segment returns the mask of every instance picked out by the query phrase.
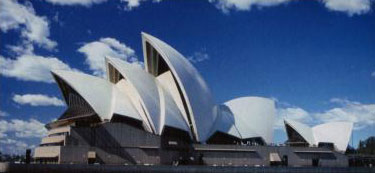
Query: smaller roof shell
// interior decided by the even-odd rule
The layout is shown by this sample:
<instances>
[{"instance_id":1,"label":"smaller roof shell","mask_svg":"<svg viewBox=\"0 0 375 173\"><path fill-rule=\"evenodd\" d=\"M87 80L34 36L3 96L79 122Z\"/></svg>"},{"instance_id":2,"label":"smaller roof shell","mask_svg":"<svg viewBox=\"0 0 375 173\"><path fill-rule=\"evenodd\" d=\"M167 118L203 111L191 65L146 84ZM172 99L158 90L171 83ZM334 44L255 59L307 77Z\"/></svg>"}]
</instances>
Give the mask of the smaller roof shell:
<instances>
[{"instance_id":1,"label":"smaller roof shell","mask_svg":"<svg viewBox=\"0 0 375 173\"><path fill-rule=\"evenodd\" d=\"M235 124L235 119L233 114L229 108L225 105L219 105L215 106L215 113L217 113L217 117L215 122L212 128L210 135L211 136L215 134L215 132L220 132L242 139L241 135L238 130Z\"/></svg>"},{"instance_id":2,"label":"smaller roof shell","mask_svg":"<svg viewBox=\"0 0 375 173\"><path fill-rule=\"evenodd\" d=\"M164 130L165 126L173 127L187 132L192 138L192 135L189 127L187 123L184 119L182 114L181 113L172 97L172 96L168 91L168 90L163 87L158 81L156 81L159 90L160 96L160 104L161 108L160 117L161 117L160 124L161 128L158 129L160 129L159 134L162 134L163 130Z\"/></svg>"},{"instance_id":3,"label":"smaller roof shell","mask_svg":"<svg viewBox=\"0 0 375 173\"><path fill-rule=\"evenodd\" d=\"M129 97L125 91L122 87L123 86L121 82L115 85L114 85L113 99L114 102L113 107L113 113L118 115L127 116L137 120L142 121L142 119L132 103Z\"/></svg>"},{"instance_id":4,"label":"smaller roof shell","mask_svg":"<svg viewBox=\"0 0 375 173\"><path fill-rule=\"evenodd\" d=\"M334 143L338 151L340 151L345 152L347 148L352 132L353 127L353 123L349 122L330 122L332 123L327 123L318 125L313 127L312 129L316 143L317 144L319 144L319 142L330 142Z\"/></svg>"},{"instance_id":5,"label":"smaller roof shell","mask_svg":"<svg viewBox=\"0 0 375 173\"><path fill-rule=\"evenodd\" d=\"M172 72L168 71L164 73L156 77L156 78L158 81L158 83L160 83L164 89L168 91L176 104L176 105L183 117L187 125L188 124L189 124L188 118L185 111L183 103L181 99L180 94L173 78Z\"/></svg>"},{"instance_id":6,"label":"smaller roof shell","mask_svg":"<svg viewBox=\"0 0 375 173\"><path fill-rule=\"evenodd\" d=\"M287 119L283 121L285 122L284 123L288 125L301 135L306 141L308 143L312 145L313 144L315 144L315 139L311 128L305 124L292 120L288 119Z\"/></svg>"},{"instance_id":7,"label":"smaller roof shell","mask_svg":"<svg viewBox=\"0 0 375 173\"><path fill-rule=\"evenodd\" d=\"M345 152L349 143L349 142L353 127L353 123L351 122L333 122L317 125L313 127L312 128L302 123L295 121L288 119L290 120L284 120L285 125L287 125L291 127L298 133L311 145L319 145L320 142L326 142L333 143L335 147L336 150L341 152Z\"/></svg>"},{"instance_id":8,"label":"smaller roof shell","mask_svg":"<svg viewBox=\"0 0 375 173\"><path fill-rule=\"evenodd\" d=\"M58 70L55 70L51 72L56 76L61 79L83 97L87 103L91 106L101 119L102 120L111 120L113 113L117 113L121 115L127 116L135 119L140 120L139 116L132 105L126 103L129 103L129 100L125 93L121 92L116 86L104 79L97 77L78 72Z\"/></svg>"},{"instance_id":9,"label":"smaller roof shell","mask_svg":"<svg viewBox=\"0 0 375 173\"><path fill-rule=\"evenodd\" d=\"M275 116L275 104L273 100L267 98L257 97L241 97L229 101L223 104L229 107L230 111L234 114L234 122L240 134L243 139L258 137L260 137L267 143L271 143L273 136L273 128Z\"/></svg>"}]
</instances>

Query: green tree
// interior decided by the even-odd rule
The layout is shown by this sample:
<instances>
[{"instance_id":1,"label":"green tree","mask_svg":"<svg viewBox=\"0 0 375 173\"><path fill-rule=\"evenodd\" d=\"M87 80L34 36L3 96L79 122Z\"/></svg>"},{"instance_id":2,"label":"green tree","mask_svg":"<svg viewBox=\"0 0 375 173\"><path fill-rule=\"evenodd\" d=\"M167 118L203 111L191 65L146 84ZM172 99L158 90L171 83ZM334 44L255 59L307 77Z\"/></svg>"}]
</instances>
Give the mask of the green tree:
<instances>
[{"instance_id":1,"label":"green tree","mask_svg":"<svg viewBox=\"0 0 375 173\"><path fill-rule=\"evenodd\" d=\"M362 154L366 154L375 155L375 136L372 136L363 141L360 141L358 147L358 153Z\"/></svg>"}]
</instances>

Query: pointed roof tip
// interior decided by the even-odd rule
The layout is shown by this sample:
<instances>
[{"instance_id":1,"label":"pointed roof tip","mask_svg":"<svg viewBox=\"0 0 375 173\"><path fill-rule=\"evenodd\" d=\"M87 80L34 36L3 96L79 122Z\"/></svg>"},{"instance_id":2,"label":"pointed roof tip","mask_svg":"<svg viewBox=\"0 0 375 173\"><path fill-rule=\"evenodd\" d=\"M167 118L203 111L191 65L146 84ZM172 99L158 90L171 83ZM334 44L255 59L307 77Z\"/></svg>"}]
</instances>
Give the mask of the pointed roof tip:
<instances>
[{"instance_id":1,"label":"pointed roof tip","mask_svg":"<svg viewBox=\"0 0 375 173\"><path fill-rule=\"evenodd\" d=\"M142 31L141 34L142 39L143 39L149 35L150 34L146 34L148 33Z\"/></svg>"},{"instance_id":2,"label":"pointed roof tip","mask_svg":"<svg viewBox=\"0 0 375 173\"><path fill-rule=\"evenodd\" d=\"M297 122L297 124L301 124L306 125L302 123L300 123L300 122L285 118L284 121L284 125L287 126L294 128L296 127L294 127Z\"/></svg>"},{"instance_id":3,"label":"pointed roof tip","mask_svg":"<svg viewBox=\"0 0 375 173\"><path fill-rule=\"evenodd\" d=\"M107 62L113 64L113 63L120 62L127 64L131 64L130 63L126 61L119 58L115 58L110 56L105 56L106 63Z\"/></svg>"},{"instance_id":4,"label":"pointed roof tip","mask_svg":"<svg viewBox=\"0 0 375 173\"><path fill-rule=\"evenodd\" d=\"M110 60L113 60L114 58L108 55L105 55L104 58L106 62Z\"/></svg>"},{"instance_id":5,"label":"pointed roof tip","mask_svg":"<svg viewBox=\"0 0 375 173\"><path fill-rule=\"evenodd\" d=\"M57 71L52 69L49 71L51 74L55 74L56 72Z\"/></svg>"},{"instance_id":6,"label":"pointed roof tip","mask_svg":"<svg viewBox=\"0 0 375 173\"><path fill-rule=\"evenodd\" d=\"M293 123L293 120L286 118L282 119L284 120L284 123L288 124L292 121Z\"/></svg>"},{"instance_id":7,"label":"pointed roof tip","mask_svg":"<svg viewBox=\"0 0 375 173\"><path fill-rule=\"evenodd\" d=\"M308 125L299 121L287 118L285 118L284 121L285 122L289 124L292 123L298 123L303 124L307 126L308 126Z\"/></svg>"},{"instance_id":8,"label":"pointed roof tip","mask_svg":"<svg viewBox=\"0 0 375 173\"><path fill-rule=\"evenodd\" d=\"M144 69L139 66L135 64L119 58L109 57L107 59L106 57L106 62L113 65L117 67L117 65L121 64L125 66L126 68L130 68L134 69L135 68L139 68Z\"/></svg>"},{"instance_id":9,"label":"pointed roof tip","mask_svg":"<svg viewBox=\"0 0 375 173\"><path fill-rule=\"evenodd\" d=\"M72 70L67 70L55 69L51 69L50 72L51 73L55 75L61 75L61 74L66 72L70 72Z\"/></svg>"},{"instance_id":10,"label":"pointed roof tip","mask_svg":"<svg viewBox=\"0 0 375 173\"><path fill-rule=\"evenodd\" d=\"M115 58L110 56L107 56L105 57L106 61L113 63L111 64L119 62L127 64L131 64L125 60L119 58Z\"/></svg>"},{"instance_id":11,"label":"pointed roof tip","mask_svg":"<svg viewBox=\"0 0 375 173\"><path fill-rule=\"evenodd\" d=\"M143 31L141 31L141 35L144 36L151 35Z\"/></svg>"},{"instance_id":12,"label":"pointed roof tip","mask_svg":"<svg viewBox=\"0 0 375 173\"><path fill-rule=\"evenodd\" d=\"M57 69L53 69L55 70L50 70L50 73L54 76L62 77L66 76L70 76L74 75L72 76L81 75L92 76L94 75L84 73L84 72L72 70L67 70Z\"/></svg>"},{"instance_id":13,"label":"pointed roof tip","mask_svg":"<svg viewBox=\"0 0 375 173\"><path fill-rule=\"evenodd\" d=\"M156 38L156 37L148 33L142 31L141 34L142 38L146 38L151 39Z\"/></svg>"},{"instance_id":14,"label":"pointed roof tip","mask_svg":"<svg viewBox=\"0 0 375 173\"><path fill-rule=\"evenodd\" d=\"M284 124L289 123L286 121L288 120L284 118L283 120Z\"/></svg>"}]
</instances>

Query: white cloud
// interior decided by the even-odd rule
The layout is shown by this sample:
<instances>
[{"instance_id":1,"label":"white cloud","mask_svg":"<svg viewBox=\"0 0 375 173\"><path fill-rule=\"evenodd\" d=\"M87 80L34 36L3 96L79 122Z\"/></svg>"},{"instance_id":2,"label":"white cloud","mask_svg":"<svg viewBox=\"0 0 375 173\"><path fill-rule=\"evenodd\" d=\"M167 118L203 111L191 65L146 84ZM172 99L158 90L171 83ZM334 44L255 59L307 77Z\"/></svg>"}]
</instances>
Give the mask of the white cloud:
<instances>
[{"instance_id":1,"label":"white cloud","mask_svg":"<svg viewBox=\"0 0 375 173\"><path fill-rule=\"evenodd\" d=\"M293 0L209 0L209 2L214 3L217 8L221 10L225 13L227 13L231 10L246 11L252 10L250 9L255 6L258 7L265 7L274 6L287 3ZM345 12L350 16L357 14L358 15L368 13L371 9L371 3L375 0L316 0L323 3L326 8L333 11Z\"/></svg>"},{"instance_id":2,"label":"white cloud","mask_svg":"<svg viewBox=\"0 0 375 173\"><path fill-rule=\"evenodd\" d=\"M52 83L53 81L52 74L51 76L50 71L55 69L62 70L75 70L70 67L59 59L55 57L46 57L35 55L30 54L26 54L20 56L15 59L5 58L0 55L0 74L6 77L13 77L19 80L28 81L32 81Z\"/></svg>"},{"instance_id":3,"label":"white cloud","mask_svg":"<svg viewBox=\"0 0 375 173\"><path fill-rule=\"evenodd\" d=\"M17 94L13 96L13 101L19 104L24 105L28 104L32 106L63 106L65 105L63 101L56 97L50 97L46 95L38 94L31 94L19 95Z\"/></svg>"},{"instance_id":4,"label":"white cloud","mask_svg":"<svg viewBox=\"0 0 375 173\"><path fill-rule=\"evenodd\" d=\"M375 71L371 73L371 77L374 77L375 79Z\"/></svg>"},{"instance_id":5,"label":"white cloud","mask_svg":"<svg viewBox=\"0 0 375 173\"><path fill-rule=\"evenodd\" d=\"M106 0L46 0L46 1L55 5L63 5L70 6L77 5L81 6L90 7L95 4L99 4L108 1ZM131 10L136 7L140 6L141 2L144 1L148 1L146 0L120 0L121 3L125 3L126 4L124 8L126 10ZM159 2L162 0L154 0L151 2Z\"/></svg>"},{"instance_id":6,"label":"white cloud","mask_svg":"<svg viewBox=\"0 0 375 173\"><path fill-rule=\"evenodd\" d=\"M47 130L44 126L44 124L35 119L23 120L17 119L13 119L9 121L4 120L0 120L0 136L1 138L6 137L10 135L13 135L19 138L39 138L43 137L47 134Z\"/></svg>"},{"instance_id":7,"label":"white cloud","mask_svg":"<svg viewBox=\"0 0 375 173\"><path fill-rule=\"evenodd\" d=\"M330 102L333 103L344 106L347 105L351 104L355 104L359 105L361 103L359 102L351 101L347 99L337 98L332 98L331 97Z\"/></svg>"},{"instance_id":8,"label":"white cloud","mask_svg":"<svg viewBox=\"0 0 375 173\"><path fill-rule=\"evenodd\" d=\"M35 15L35 11L30 2L26 1L25 4L21 4L16 1L10 0L0 0L0 29L5 33L10 30L14 29L16 30L20 30L21 34L21 37L26 38L23 42L27 44L30 43L35 43L40 46L49 50L53 49L57 46L56 42L51 40L48 38L50 34L49 28L49 24L46 18Z\"/></svg>"},{"instance_id":9,"label":"white cloud","mask_svg":"<svg viewBox=\"0 0 375 173\"><path fill-rule=\"evenodd\" d=\"M276 114L276 122L274 128L277 129L283 129L284 127L284 120L287 119L295 120L299 122L310 124L313 121L311 116L308 112L301 108L295 107L291 107L287 108L278 108Z\"/></svg>"},{"instance_id":10,"label":"white cloud","mask_svg":"<svg viewBox=\"0 0 375 173\"><path fill-rule=\"evenodd\" d=\"M46 0L47 2L57 5L79 5L88 7L94 4L98 4L106 1L108 0Z\"/></svg>"},{"instance_id":11,"label":"white cloud","mask_svg":"<svg viewBox=\"0 0 375 173\"><path fill-rule=\"evenodd\" d=\"M7 77L11 77L25 81L32 81L52 83L53 81L50 71L55 69L64 70L73 70L66 64L57 58L48 56L47 57L35 55L34 52L34 43L41 47L49 50L53 50L57 46L56 42L49 39L50 32L49 23L45 17L41 17L36 15L31 2L27 1L23 4L10 0L4 0L0 2L0 28L2 32L6 33L10 30L20 31L21 41L18 45L6 45L12 54L7 58L0 55L0 75Z\"/></svg>"},{"instance_id":12,"label":"white cloud","mask_svg":"<svg viewBox=\"0 0 375 173\"><path fill-rule=\"evenodd\" d=\"M47 135L47 130L44 126L44 124L35 119L23 120L17 119L13 119L9 121L4 120L0 120L0 150L2 153L15 154L24 154L26 148L35 148L35 145L31 145L27 144L24 140L28 140L31 138L41 138Z\"/></svg>"},{"instance_id":13,"label":"white cloud","mask_svg":"<svg viewBox=\"0 0 375 173\"><path fill-rule=\"evenodd\" d=\"M123 9L127 10L131 10L136 7L140 6L141 2L148 1L146 0L120 0L121 2L126 4L125 8ZM152 2L157 3L163 1L161 0L152 0Z\"/></svg>"},{"instance_id":14,"label":"white cloud","mask_svg":"<svg viewBox=\"0 0 375 173\"><path fill-rule=\"evenodd\" d=\"M253 6L262 7L264 7L274 6L288 2L292 0L209 0L209 2L214 3L217 8L221 10L225 13L227 13L232 9L242 11L246 11L251 10L251 9Z\"/></svg>"},{"instance_id":15,"label":"white cloud","mask_svg":"<svg viewBox=\"0 0 375 173\"><path fill-rule=\"evenodd\" d=\"M127 4L125 8L125 9L130 10L135 7L138 7L140 5L140 1L143 1L141 0L119 0L122 2Z\"/></svg>"},{"instance_id":16,"label":"white cloud","mask_svg":"<svg viewBox=\"0 0 375 173\"><path fill-rule=\"evenodd\" d=\"M362 14L367 13L371 10L371 3L374 1L372 0L322 0L322 1L327 9L334 11L344 12L351 16L354 15L358 15Z\"/></svg>"},{"instance_id":17,"label":"white cloud","mask_svg":"<svg viewBox=\"0 0 375 173\"><path fill-rule=\"evenodd\" d=\"M198 63L204 61L209 60L210 57L209 56L205 51L204 49L204 51L194 52L193 55L192 55L186 58L193 63Z\"/></svg>"},{"instance_id":18,"label":"white cloud","mask_svg":"<svg viewBox=\"0 0 375 173\"><path fill-rule=\"evenodd\" d=\"M9 115L7 112L3 111L0 110L0 117L4 117Z\"/></svg>"},{"instance_id":19,"label":"white cloud","mask_svg":"<svg viewBox=\"0 0 375 173\"><path fill-rule=\"evenodd\" d=\"M15 56L18 56L26 54L33 54L34 50L34 48L33 44L32 44L28 42L25 42L19 45L6 45L7 48L11 50L11 53L14 53Z\"/></svg>"},{"instance_id":20,"label":"white cloud","mask_svg":"<svg viewBox=\"0 0 375 173\"><path fill-rule=\"evenodd\" d=\"M371 126L375 125L375 104L363 104L359 102L352 101L345 99L333 98L329 101L336 107L320 112L308 112L301 108L296 107L284 108L277 108L277 118L275 128L278 129L283 129L283 121L285 118L294 120L308 124L312 125L316 124L332 122L345 121L354 123L354 129L359 130Z\"/></svg>"},{"instance_id":21,"label":"white cloud","mask_svg":"<svg viewBox=\"0 0 375 173\"><path fill-rule=\"evenodd\" d=\"M111 56L109 57L119 58L126 61L132 62L136 62L138 61L135 55L135 53L133 49L113 38L102 38L98 41L96 41L84 44L83 46L78 49L78 51L84 54L85 54L86 58L85 63L89 65L89 67L93 72L94 75L101 76L105 76L105 56Z\"/></svg>"},{"instance_id":22,"label":"white cloud","mask_svg":"<svg viewBox=\"0 0 375 173\"><path fill-rule=\"evenodd\" d=\"M342 99L334 98L335 99L331 99L331 102L338 104L339 104L339 107L333 108L329 110L319 113L314 114L314 117L320 121L323 122L346 121L353 122L354 124L355 129L362 129L366 127L375 125L375 104L362 104L358 102L351 101L346 99Z\"/></svg>"},{"instance_id":23,"label":"white cloud","mask_svg":"<svg viewBox=\"0 0 375 173\"><path fill-rule=\"evenodd\" d=\"M31 148L31 146L24 142L25 141L10 139L11 138L7 138L5 139L0 139L0 141L1 147L0 145L0 150L2 153L13 154L25 154L25 150L28 148Z\"/></svg>"}]
</instances>

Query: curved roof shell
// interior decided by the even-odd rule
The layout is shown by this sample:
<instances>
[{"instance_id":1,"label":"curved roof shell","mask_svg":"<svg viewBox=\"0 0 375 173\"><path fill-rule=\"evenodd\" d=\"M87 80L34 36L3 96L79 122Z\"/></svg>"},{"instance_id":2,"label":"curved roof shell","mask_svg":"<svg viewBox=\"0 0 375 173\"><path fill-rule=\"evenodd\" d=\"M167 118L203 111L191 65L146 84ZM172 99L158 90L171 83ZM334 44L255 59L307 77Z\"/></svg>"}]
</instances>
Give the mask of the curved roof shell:
<instances>
[{"instance_id":1,"label":"curved roof shell","mask_svg":"<svg viewBox=\"0 0 375 173\"><path fill-rule=\"evenodd\" d=\"M312 128L302 123L297 122L292 120L284 120L285 125L287 125L291 127L298 133L311 145L319 145L320 142L326 142L333 143L335 147L336 150L341 152L345 152L349 143L349 142L353 127L353 123L351 122L334 122L317 125L313 127Z\"/></svg>"},{"instance_id":2,"label":"curved roof shell","mask_svg":"<svg viewBox=\"0 0 375 173\"><path fill-rule=\"evenodd\" d=\"M110 64L116 68L123 76L125 81L135 90L136 94L136 98L132 97L131 98L134 104L141 104L137 111L141 113L145 112L143 117L144 121L148 122L153 132L156 133L159 131L160 113L160 109L159 94L158 89L154 80L153 76L147 73L140 67L136 65L128 63L117 58L106 57L106 62Z\"/></svg>"},{"instance_id":3,"label":"curved roof shell","mask_svg":"<svg viewBox=\"0 0 375 173\"><path fill-rule=\"evenodd\" d=\"M345 152L349 143L353 127L353 123L349 122L330 122L332 123L327 123L318 125L313 127L312 129L316 143L317 144L319 144L319 142L330 142L334 143L337 150L340 151Z\"/></svg>"},{"instance_id":4,"label":"curved roof shell","mask_svg":"<svg viewBox=\"0 0 375 173\"><path fill-rule=\"evenodd\" d=\"M292 120L288 119L283 121L285 122L284 123L293 129L305 139L307 143L311 144L311 145L315 144L315 139L311 128L305 124Z\"/></svg>"},{"instance_id":5,"label":"curved roof shell","mask_svg":"<svg viewBox=\"0 0 375 173\"><path fill-rule=\"evenodd\" d=\"M215 134L215 132L220 132L242 139L241 135L238 130L235 124L235 119L233 114L229 108L225 105L219 105L215 106L215 113L217 113L217 117L215 122L212 128L210 135L211 136Z\"/></svg>"},{"instance_id":6,"label":"curved roof shell","mask_svg":"<svg viewBox=\"0 0 375 173\"><path fill-rule=\"evenodd\" d=\"M121 92L116 86L104 79L97 77L77 72L57 70L52 72L54 75L61 79L83 97L88 104L89 104L102 120L111 120L113 113L117 113L117 114L130 117L135 119L140 120L140 118L138 114L130 103L128 98L125 93Z\"/></svg>"},{"instance_id":7,"label":"curved roof shell","mask_svg":"<svg viewBox=\"0 0 375 173\"><path fill-rule=\"evenodd\" d=\"M152 60L148 57L146 47L148 42L161 56L161 57L165 62L172 73L175 79L178 86L181 90L182 94L181 95L182 99L186 102L186 107L185 111L189 118L193 127L192 128L193 133L196 141L204 142L208 137L209 131L215 120L216 116L213 112L214 103L209 89L207 85L201 76L198 72L190 63L186 58L173 48L164 42L152 36L142 32L143 49L145 60L146 71L152 74L157 67L150 65Z\"/></svg>"},{"instance_id":8,"label":"curved roof shell","mask_svg":"<svg viewBox=\"0 0 375 173\"><path fill-rule=\"evenodd\" d=\"M130 99L126 93L121 87L122 86L120 82L119 84L115 85L114 86L114 90L113 94L114 100L113 98L114 103L113 108L113 114L122 115L126 115L137 120L142 121L142 119L132 103Z\"/></svg>"},{"instance_id":9,"label":"curved roof shell","mask_svg":"<svg viewBox=\"0 0 375 173\"><path fill-rule=\"evenodd\" d=\"M177 107L177 108L182 115L187 125L189 122L185 109L184 111L184 108L183 102L180 96L180 94L174 80L172 73L169 71L168 71L164 73L156 77L156 78L161 85L166 89L171 96L175 103Z\"/></svg>"},{"instance_id":10,"label":"curved roof shell","mask_svg":"<svg viewBox=\"0 0 375 173\"><path fill-rule=\"evenodd\" d=\"M161 119L160 124L161 128L160 129L159 134L162 134L163 130L164 130L165 126L173 127L187 132L192 138L192 135L189 127L187 123L184 119L183 116L177 106L168 90L161 86L162 85L158 82L157 82L159 90L160 96L160 102L161 110L160 114Z\"/></svg>"},{"instance_id":11,"label":"curved roof shell","mask_svg":"<svg viewBox=\"0 0 375 173\"><path fill-rule=\"evenodd\" d=\"M133 103L142 105L136 107L140 113L144 113L143 121L147 122L152 129L155 134L161 135L164 128L164 126L168 126L180 129L186 131L190 134L190 131L188 127L176 105L168 91L164 89L156 79L156 78L145 71L137 65L131 64L117 58L106 57L106 62L111 65L115 67L124 78L118 82L118 86L124 88L125 92L129 93L131 95L130 97ZM119 83L124 83L123 85L119 84Z\"/></svg>"},{"instance_id":12,"label":"curved roof shell","mask_svg":"<svg viewBox=\"0 0 375 173\"><path fill-rule=\"evenodd\" d=\"M275 116L275 104L273 100L265 98L259 97L241 97L229 101L223 104L229 107L230 110L234 116L234 122L243 140L244 139L257 137L261 137L266 143L271 143L273 136L273 128Z\"/></svg>"}]
</instances>

